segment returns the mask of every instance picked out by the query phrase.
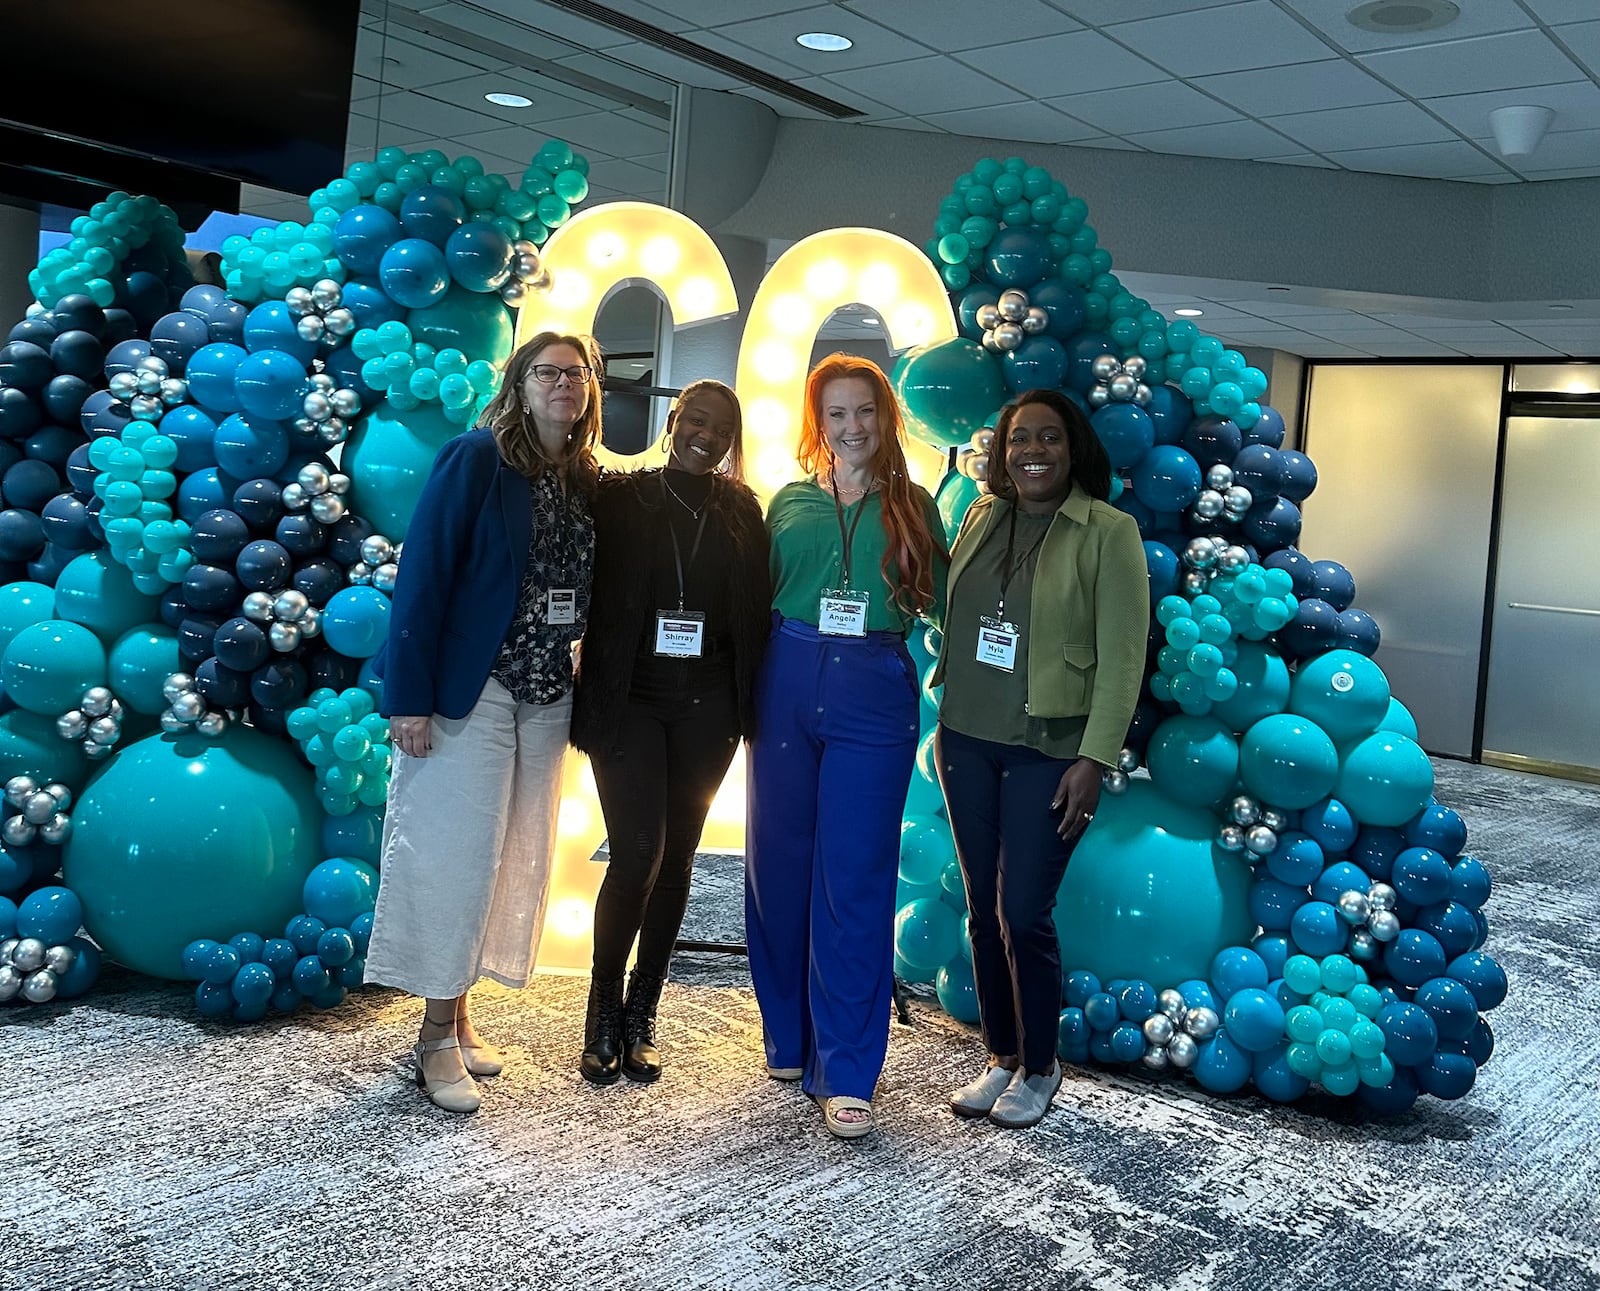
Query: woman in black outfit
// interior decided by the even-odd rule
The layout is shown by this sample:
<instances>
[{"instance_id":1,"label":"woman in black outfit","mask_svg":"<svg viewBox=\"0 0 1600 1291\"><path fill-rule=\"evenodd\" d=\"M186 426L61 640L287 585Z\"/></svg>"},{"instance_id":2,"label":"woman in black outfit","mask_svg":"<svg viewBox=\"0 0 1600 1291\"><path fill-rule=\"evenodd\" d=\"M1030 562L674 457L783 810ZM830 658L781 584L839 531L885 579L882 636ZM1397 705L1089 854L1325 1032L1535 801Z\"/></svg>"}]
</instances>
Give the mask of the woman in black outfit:
<instances>
[{"instance_id":1,"label":"woman in black outfit","mask_svg":"<svg viewBox=\"0 0 1600 1291\"><path fill-rule=\"evenodd\" d=\"M771 623L767 537L760 505L742 481L742 420L736 395L720 382L699 380L680 393L663 436L670 455L666 468L604 477L592 504L596 538L594 589L576 684L571 742L589 755L607 828L610 861L596 904L593 970L580 1072L592 1084L613 1084L624 1071L633 1080L652 1082L661 1074L654 1032L657 1005L688 899L692 865L706 816L740 740L753 732L753 683ZM636 936L639 953L624 995L623 972Z\"/></svg>"}]
</instances>

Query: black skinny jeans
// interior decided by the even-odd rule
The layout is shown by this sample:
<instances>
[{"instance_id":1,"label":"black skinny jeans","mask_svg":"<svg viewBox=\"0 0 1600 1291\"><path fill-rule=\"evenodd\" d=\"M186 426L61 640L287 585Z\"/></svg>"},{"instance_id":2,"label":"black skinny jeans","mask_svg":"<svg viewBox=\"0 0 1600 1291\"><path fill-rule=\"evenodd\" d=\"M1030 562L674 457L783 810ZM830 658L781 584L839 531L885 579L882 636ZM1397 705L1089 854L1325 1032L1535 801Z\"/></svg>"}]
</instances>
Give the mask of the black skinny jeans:
<instances>
[{"instance_id":1,"label":"black skinny jeans","mask_svg":"<svg viewBox=\"0 0 1600 1291\"><path fill-rule=\"evenodd\" d=\"M608 836L610 858L595 908L593 975L599 981L621 977L636 936L639 942L636 972L665 975L687 905L694 857L709 808L737 749L740 733L734 686L729 671L713 662L649 666L645 675L636 676L615 742L591 761Z\"/></svg>"},{"instance_id":2,"label":"black skinny jeans","mask_svg":"<svg viewBox=\"0 0 1600 1291\"><path fill-rule=\"evenodd\" d=\"M1072 761L1052 758L1030 747L997 743L967 736L940 725L935 738L936 763L967 892L974 972L982 1035L993 1056L1019 1056L1028 1073L1047 1072L1055 1059L1062 997L1062 966L1053 912L1058 890L1076 843L1063 842L1057 832L1061 814L1049 808L1059 780Z\"/></svg>"}]
</instances>

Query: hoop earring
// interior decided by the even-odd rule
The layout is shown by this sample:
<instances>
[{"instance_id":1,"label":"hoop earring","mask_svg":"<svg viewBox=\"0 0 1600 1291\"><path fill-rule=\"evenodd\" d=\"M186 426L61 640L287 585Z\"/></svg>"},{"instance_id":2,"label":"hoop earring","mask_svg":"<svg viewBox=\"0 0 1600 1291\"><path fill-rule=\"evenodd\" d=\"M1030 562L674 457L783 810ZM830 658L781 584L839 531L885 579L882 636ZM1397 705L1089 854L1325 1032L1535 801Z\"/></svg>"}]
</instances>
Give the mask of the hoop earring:
<instances>
[{"instance_id":1,"label":"hoop earring","mask_svg":"<svg viewBox=\"0 0 1600 1291\"><path fill-rule=\"evenodd\" d=\"M531 406L525 402L521 406L521 410L524 416L531 416Z\"/></svg>"}]
</instances>

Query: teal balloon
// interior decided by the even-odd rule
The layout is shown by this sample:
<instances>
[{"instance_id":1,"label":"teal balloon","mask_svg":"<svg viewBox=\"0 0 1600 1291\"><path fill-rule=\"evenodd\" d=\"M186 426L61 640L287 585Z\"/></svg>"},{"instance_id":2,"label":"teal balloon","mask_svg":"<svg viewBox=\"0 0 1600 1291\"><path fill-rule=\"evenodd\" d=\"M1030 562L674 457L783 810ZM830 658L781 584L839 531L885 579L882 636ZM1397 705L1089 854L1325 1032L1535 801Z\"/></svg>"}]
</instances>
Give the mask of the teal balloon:
<instances>
[{"instance_id":1,"label":"teal balloon","mask_svg":"<svg viewBox=\"0 0 1600 1291\"><path fill-rule=\"evenodd\" d=\"M899 880L907 884L925 886L940 882L947 866L956 857L950 825L938 817L918 816L903 821L900 842Z\"/></svg>"},{"instance_id":2,"label":"teal balloon","mask_svg":"<svg viewBox=\"0 0 1600 1291\"><path fill-rule=\"evenodd\" d=\"M54 588L42 583L18 580L0 587L0 656L13 638L21 629L56 617Z\"/></svg>"},{"instance_id":3,"label":"teal balloon","mask_svg":"<svg viewBox=\"0 0 1600 1291\"><path fill-rule=\"evenodd\" d=\"M77 706L86 688L105 684L107 662L104 648L93 632L78 624L54 618L23 629L15 635L0 658L0 682L7 697L26 710L53 718Z\"/></svg>"},{"instance_id":4,"label":"teal balloon","mask_svg":"<svg viewBox=\"0 0 1600 1291\"><path fill-rule=\"evenodd\" d=\"M64 782L75 794L81 789L89 774L90 764L81 747L81 742L60 739L55 726L55 717L32 712L20 708L0 715L0 777L27 775L42 783Z\"/></svg>"},{"instance_id":5,"label":"teal balloon","mask_svg":"<svg viewBox=\"0 0 1600 1291\"><path fill-rule=\"evenodd\" d=\"M1291 678L1286 662L1270 647L1256 642L1239 641L1237 658L1231 669L1238 681L1238 688L1230 698L1213 703L1212 713L1235 732L1243 732L1265 717L1282 712L1287 708L1291 691Z\"/></svg>"},{"instance_id":6,"label":"teal balloon","mask_svg":"<svg viewBox=\"0 0 1600 1291\"><path fill-rule=\"evenodd\" d=\"M128 569L114 560L107 550L99 550L77 556L63 569L56 583L56 617L88 627L108 646L136 625L159 620L161 597L144 594L135 587Z\"/></svg>"},{"instance_id":7,"label":"teal balloon","mask_svg":"<svg viewBox=\"0 0 1600 1291\"><path fill-rule=\"evenodd\" d=\"M1233 790L1238 776L1240 755L1239 745L1230 730L1214 717L1179 715L1165 719L1153 733L1147 750L1146 763L1156 784L1174 800L1194 806L1206 806L1217 802Z\"/></svg>"},{"instance_id":8,"label":"teal balloon","mask_svg":"<svg viewBox=\"0 0 1600 1291\"><path fill-rule=\"evenodd\" d=\"M960 917L954 909L935 895L913 900L901 908L894 919L894 951L903 961L931 974L959 954L960 932Z\"/></svg>"},{"instance_id":9,"label":"teal balloon","mask_svg":"<svg viewBox=\"0 0 1600 1291\"><path fill-rule=\"evenodd\" d=\"M354 858L336 857L320 863L307 875L302 890L304 912L321 920L331 928L348 928L359 915L374 910L379 880L377 871L370 865Z\"/></svg>"},{"instance_id":10,"label":"teal balloon","mask_svg":"<svg viewBox=\"0 0 1600 1291\"><path fill-rule=\"evenodd\" d=\"M370 586L353 586L336 593L322 610L321 625L324 638L331 649L350 658L364 659L372 657L382 648L389 628L390 602L385 594Z\"/></svg>"},{"instance_id":11,"label":"teal balloon","mask_svg":"<svg viewBox=\"0 0 1600 1291\"><path fill-rule=\"evenodd\" d=\"M401 413L386 402L359 422L344 448L342 463L351 480L351 510L371 522L377 531L397 542L402 540L439 448L463 429L447 420L441 407L429 404Z\"/></svg>"},{"instance_id":12,"label":"teal balloon","mask_svg":"<svg viewBox=\"0 0 1600 1291\"><path fill-rule=\"evenodd\" d=\"M909 817L916 816L945 816L946 810L942 790L935 779L929 779L919 771L912 775L904 814Z\"/></svg>"},{"instance_id":13,"label":"teal balloon","mask_svg":"<svg viewBox=\"0 0 1600 1291\"><path fill-rule=\"evenodd\" d=\"M940 968L935 977L935 987L938 999L945 1012L958 1022L973 1024L979 1020L979 1009L972 964L963 956L959 954Z\"/></svg>"},{"instance_id":14,"label":"teal balloon","mask_svg":"<svg viewBox=\"0 0 1600 1291\"><path fill-rule=\"evenodd\" d=\"M1250 868L1212 846L1219 823L1214 814L1170 797L1149 781L1134 779L1122 795L1102 795L1093 824L1080 841L1059 889L1056 920L1064 965L1094 973L1102 982L1120 978L1170 984L1208 976L1213 958L1223 947L1248 942L1256 927L1248 909Z\"/></svg>"},{"instance_id":15,"label":"teal balloon","mask_svg":"<svg viewBox=\"0 0 1600 1291\"><path fill-rule=\"evenodd\" d=\"M162 691L166 677L183 669L176 633L161 623L146 623L124 632L113 644L109 653L108 684L126 706L134 712L156 717L168 706Z\"/></svg>"},{"instance_id":16,"label":"teal balloon","mask_svg":"<svg viewBox=\"0 0 1600 1291\"><path fill-rule=\"evenodd\" d=\"M1293 714L1278 714L1261 719L1248 730L1241 741L1240 774L1247 789L1272 806L1294 810L1306 807L1331 794L1339 772L1338 751L1326 732L1309 719Z\"/></svg>"},{"instance_id":17,"label":"teal balloon","mask_svg":"<svg viewBox=\"0 0 1600 1291\"><path fill-rule=\"evenodd\" d=\"M1414 717L1402 702L1391 696L1384 716L1376 729L1401 734L1414 741L1418 740L1418 730Z\"/></svg>"},{"instance_id":18,"label":"teal balloon","mask_svg":"<svg viewBox=\"0 0 1600 1291\"><path fill-rule=\"evenodd\" d=\"M896 367L895 390L906 415L907 429L916 437L936 447L944 448L964 444L974 432L983 428L993 410L1007 399L1007 388L995 360L974 341L960 336L910 350Z\"/></svg>"},{"instance_id":19,"label":"teal balloon","mask_svg":"<svg viewBox=\"0 0 1600 1291\"><path fill-rule=\"evenodd\" d=\"M415 339L441 349L456 348L472 359L499 363L508 358L513 348L514 324L510 311L497 294L481 294L454 283L440 300L430 305L409 310L405 320Z\"/></svg>"},{"instance_id":20,"label":"teal balloon","mask_svg":"<svg viewBox=\"0 0 1600 1291\"><path fill-rule=\"evenodd\" d=\"M1381 668L1369 658L1352 650L1337 649L1300 663L1291 686L1290 710L1315 722L1338 744L1374 732L1388 712L1391 696L1389 683Z\"/></svg>"},{"instance_id":21,"label":"teal balloon","mask_svg":"<svg viewBox=\"0 0 1600 1291\"><path fill-rule=\"evenodd\" d=\"M317 863L321 818L311 772L288 743L236 724L215 740L192 734L148 737L120 751L79 799L63 860L63 881L82 899L86 929L110 957L137 971L175 981L185 978L180 957L185 946L198 938L224 939L242 930L275 930L302 910L304 881Z\"/></svg>"},{"instance_id":22,"label":"teal balloon","mask_svg":"<svg viewBox=\"0 0 1600 1291\"><path fill-rule=\"evenodd\" d=\"M1407 822L1425 806L1434 789L1433 770L1425 752L1412 740L1394 731L1378 731L1343 749L1334 794L1365 825L1398 826Z\"/></svg>"},{"instance_id":23,"label":"teal balloon","mask_svg":"<svg viewBox=\"0 0 1600 1291\"><path fill-rule=\"evenodd\" d=\"M944 528L947 543L953 543L967 509L981 495L978 483L956 471L951 471L940 484L934 500Z\"/></svg>"}]
</instances>

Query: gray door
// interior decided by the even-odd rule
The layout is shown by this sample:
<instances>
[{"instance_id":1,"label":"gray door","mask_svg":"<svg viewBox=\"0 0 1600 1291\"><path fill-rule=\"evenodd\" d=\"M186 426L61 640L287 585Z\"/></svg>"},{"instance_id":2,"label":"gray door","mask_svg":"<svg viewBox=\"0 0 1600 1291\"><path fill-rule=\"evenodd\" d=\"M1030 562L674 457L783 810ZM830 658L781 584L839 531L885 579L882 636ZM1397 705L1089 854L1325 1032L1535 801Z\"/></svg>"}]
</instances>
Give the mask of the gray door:
<instances>
[{"instance_id":1,"label":"gray door","mask_svg":"<svg viewBox=\"0 0 1600 1291\"><path fill-rule=\"evenodd\" d=\"M1500 533L1483 737L1485 759L1497 754L1600 770L1600 417L1528 415L1508 419Z\"/></svg>"}]
</instances>

